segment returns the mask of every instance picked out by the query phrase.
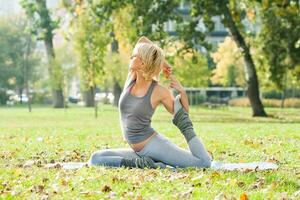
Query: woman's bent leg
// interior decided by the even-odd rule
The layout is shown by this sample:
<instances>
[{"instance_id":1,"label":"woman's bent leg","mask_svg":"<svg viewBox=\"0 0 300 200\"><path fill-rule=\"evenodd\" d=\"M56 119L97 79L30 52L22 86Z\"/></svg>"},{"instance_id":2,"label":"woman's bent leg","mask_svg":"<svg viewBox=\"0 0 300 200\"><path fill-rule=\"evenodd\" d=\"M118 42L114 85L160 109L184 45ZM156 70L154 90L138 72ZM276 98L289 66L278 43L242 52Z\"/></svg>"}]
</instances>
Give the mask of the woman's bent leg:
<instances>
[{"instance_id":1,"label":"woman's bent leg","mask_svg":"<svg viewBox=\"0 0 300 200\"><path fill-rule=\"evenodd\" d=\"M196 167L203 168L210 167L210 159L206 157L197 157L192 154L187 150L180 147L179 147L173 143L167 138L159 133L157 135L152 138L151 139L141 151L137 152L136 153L141 156L147 156L151 157L154 161L159 161L172 166L175 167L183 167L181 168L190 167ZM194 149L194 145L198 142L191 142L191 146L190 148Z\"/></svg>"},{"instance_id":2,"label":"woman's bent leg","mask_svg":"<svg viewBox=\"0 0 300 200\"><path fill-rule=\"evenodd\" d=\"M139 158L139 157L134 151L134 150L127 148L115 148L113 149L106 149L94 152L91 156L88 163L90 164L88 165L100 165L107 166L120 167L121 161L124 158Z\"/></svg>"},{"instance_id":3,"label":"woman's bent leg","mask_svg":"<svg viewBox=\"0 0 300 200\"><path fill-rule=\"evenodd\" d=\"M204 165L210 166L211 157L205 148L204 144L201 141L197 136L193 126L193 124L188 114L183 107L180 101L180 95L177 95L174 100L174 113L175 113L172 120L173 124L176 125L184 136L186 140L192 155L200 159L205 163L207 163Z\"/></svg>"},{"instance_id":4,"label":"woman's bent leg","mask_svg":"<svg viewBox=\"0 0 300 200\"><path fill-rule=\"evenodd\" d=\"M189 148L193 156L194 156L202 160L203 164L204 162L206 166L210 166L211 164L212 159L211 157L205 148L204 144L201 141L197 136L196 136L192 138L188 143Z\"/></svg>"},{"instance_id":5,"label":"woman's bent leg","mask_svg":"<svg viewBox=\"0 0 300 200\"><path fill-rule=\"evenodd\" d=\"M90 165L98 165L116 167L129 167L146 168L144 167L153 168L164 168L166 167L164 163L158 162L154 162L151 158L147 157L141 157L137 154L136 154L134 150L127 148L117 148L113 149L106 149L98 151L92 154L88 163Z\"/></svg>"}]
</instances>

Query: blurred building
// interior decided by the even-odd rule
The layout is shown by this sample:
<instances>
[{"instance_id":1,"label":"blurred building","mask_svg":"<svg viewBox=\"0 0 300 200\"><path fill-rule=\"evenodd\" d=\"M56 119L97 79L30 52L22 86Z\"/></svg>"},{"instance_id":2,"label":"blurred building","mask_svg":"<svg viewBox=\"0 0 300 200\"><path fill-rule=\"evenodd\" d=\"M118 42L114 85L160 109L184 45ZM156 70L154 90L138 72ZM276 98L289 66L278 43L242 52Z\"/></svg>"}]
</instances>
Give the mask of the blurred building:
<instances>
[{"instance_id":1,"label":"blurred building","mask_svg":"<svg viewBox=\"0 0 300 200\"><path fill-rule=\"evenodd\" d=\"M220 43L224 41L225 37L228 36L228 32L227 30L221 22L219 15L212 18L215 24L214 29L211 33L208 34L206 38L207 42L208 42L214 46L216 46ZM179 11L183 16L183 18L187 20L189 16L190 5L189 3L182 0L178 9ZM171 20L169 20L169 21L165 23L165 30L171 35L177 35L176 30L176 22ZM204 24L200 19L198 24L199 25L195 28L200 31L205 31L205 26ZM196 46L201 50L203 50L201 46Z\"/></svg>"}]
</instances>

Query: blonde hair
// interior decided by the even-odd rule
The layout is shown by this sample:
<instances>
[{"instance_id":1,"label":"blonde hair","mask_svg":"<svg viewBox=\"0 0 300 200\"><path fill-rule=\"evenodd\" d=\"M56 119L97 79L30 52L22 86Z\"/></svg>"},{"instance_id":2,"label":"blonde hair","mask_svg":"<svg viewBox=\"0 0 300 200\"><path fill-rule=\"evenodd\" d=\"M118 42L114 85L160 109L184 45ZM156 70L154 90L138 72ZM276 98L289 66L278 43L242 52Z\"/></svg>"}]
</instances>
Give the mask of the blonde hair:
<instances>
[{"instance_id":1,"label":"blonde hair","mask_svg":"<svg viewBox=\"0 0 300 200\"><path fill-rule=\"evenodd\" d=\"M147 43L139 43L134 47L137 48L137 52L138 56L140 56L141 59L144 64L144 66L142 70L142 73L146 80L151 80L155 78L157 82L159 80L159 76L162 69L162 67L164 60L164 53L162 49L155 44Z\"/></svg>"}]
</instances>

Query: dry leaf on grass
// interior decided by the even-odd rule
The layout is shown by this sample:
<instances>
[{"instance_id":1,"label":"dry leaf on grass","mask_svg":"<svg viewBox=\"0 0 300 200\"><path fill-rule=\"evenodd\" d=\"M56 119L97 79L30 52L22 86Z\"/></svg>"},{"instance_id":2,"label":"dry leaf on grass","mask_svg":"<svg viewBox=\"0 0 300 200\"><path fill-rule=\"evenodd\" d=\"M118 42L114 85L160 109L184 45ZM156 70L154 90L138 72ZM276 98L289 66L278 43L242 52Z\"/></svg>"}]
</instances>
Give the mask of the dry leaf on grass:
<instances>
[{"instance_id":1,"label":"dry leaf on grass","mask_svg":"<svg viewBox=\"0 0 300 200\"><path fill-rule=\"evenodd\" d=\"M110 192L112 190L110 186L106 185L104 185L101 190L103 192Z\"/></svg>"},{"instance_id":2,"label":"dry leaf on grass","mask_svg":"<svg viewBox=\"0 0 300 200\"><path fill-rule=\"evenodd\" d=\"M248 197L246 193L245 192L240 195L240 200L248 200Z\"/></svg>"},{"instance_id":3,"label":"dry leaf on grass","mask_svg":"<svg viewBox=\"0 0 300 200\"><path fill-rule=\"evenodd\" d=\"M265 183L265 179L264 178L260 178L252 185L251 185L249 189L257 189L261 188L264 184Z\"/></svg>"}]
</instances>

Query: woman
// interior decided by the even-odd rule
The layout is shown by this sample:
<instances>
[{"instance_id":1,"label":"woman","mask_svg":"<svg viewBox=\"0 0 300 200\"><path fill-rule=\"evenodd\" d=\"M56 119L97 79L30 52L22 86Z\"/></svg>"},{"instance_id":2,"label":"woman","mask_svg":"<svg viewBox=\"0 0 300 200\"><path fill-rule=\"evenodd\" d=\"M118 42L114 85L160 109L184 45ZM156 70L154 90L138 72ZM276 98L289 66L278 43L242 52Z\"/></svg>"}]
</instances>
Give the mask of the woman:
<instances>
[{"instance_id":1,"label":"woman","mask_svg":"<svg viewBox=\"0 0 300 200\"><path fill-rule=\"evenodd\" d=\"M89 161L89 165L99 165L117 167L159 168L158 167L164 168L168 165L175 167L210 167L211 163L211 157L205 149L202 143L195 134L192 123L189 117L189 108L187 96L182 86L172 73L172 67L165 61L162 49L157 46L145 37L141 37L135 47L132 54L129 66L129 71L125 85L119 100L119 110L121 127L124 138L132 148L126 148L106 149L93 153ZM185 138L189 146L190 152L177 146L164 136L151 127L151 119L158 104L163 104L167 111L173 115L172 123L178 127ZM159 84L158 79L162 68L166 78L171 80L170 87L175 89L180 93L174 98L169 89Z\"/></svg>"}]
</instances>

